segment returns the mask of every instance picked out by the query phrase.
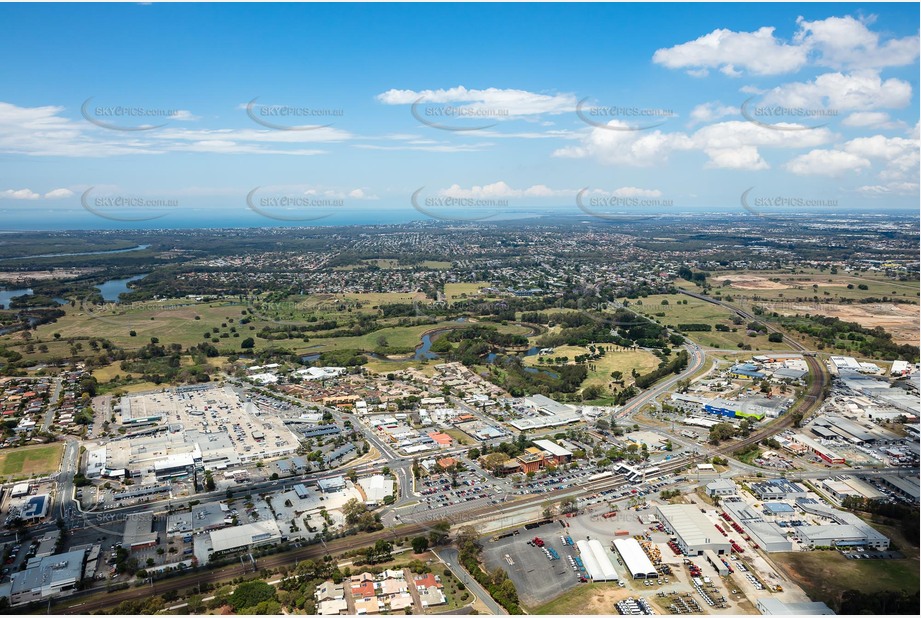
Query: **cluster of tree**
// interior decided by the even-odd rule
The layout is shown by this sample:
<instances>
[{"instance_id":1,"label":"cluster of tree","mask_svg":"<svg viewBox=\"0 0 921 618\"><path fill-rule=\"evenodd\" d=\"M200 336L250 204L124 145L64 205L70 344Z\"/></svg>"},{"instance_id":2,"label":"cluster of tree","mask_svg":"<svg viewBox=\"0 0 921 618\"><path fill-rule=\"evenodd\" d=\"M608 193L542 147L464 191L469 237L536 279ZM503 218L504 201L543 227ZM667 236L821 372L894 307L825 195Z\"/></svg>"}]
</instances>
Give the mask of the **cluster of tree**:
<instances>
[{"instance_id":1,"label":"cluster of tree","mask_svg":"<svg viewBox=\"0 0 921 618\"><path fill-rule=\"evenodd\" d=\"M732 423L724 422L720 422L710 428L709 433L709 440L710 444L716 445L725 440L731 439L736 435L737 431L736 427Z\"/></svg>"},{"instance_id":2,"label":"cluster of tree","mask_svg":"<svg viewBox=\"0 0 921 618\"><path fill-rule=\"evenodd\" d=\"M837 614L842 615L915 615L921 603L921 596L918 591L912 592L904 590L887 590L868 593L851 589L845 591L838 603L832 602L833 608Z\"/></svg>"},{"instance_id":3,"label":"cluster of tree","mask_svg":"<svg viewBox=\"0 0 921 618\"><path fill-rule=\"evenodd\" d=\"M671 374L679 374L688 365L689 357L687 350L681 350L672 361L667 361L663 360L658 368L646 374L641 374L635 378L635 385L639 388L647 388L664 377Z\"/></svg>"},{"instance_id":4,"label":"cluster of tree","mask_svg":"<svg viewBox=\"0 0 921 618\"><path fill-rule=\"evenodd\" d=\"M904 360L915 363L919 361L919 346L892 342L892 336L881 327L867 328L856 323L843 321L838 318L813 315L792 317L777 316L783 326L818 339L826 346L837 347L843 346L859 353L864 356L889 360Z\"/></svg>"},{"instance_id":5,"label":"cluster of tree","mask_svg":"<svg viewBox=\"0 0 921 618\"><path fill-rule=\"evenodd\" d=\"M345 518L345 524L352 528L346 532L353 533L357 533L358 531L371 532L382 529L383 525L379 514L369 511L364 503L354 498L352 498L345 503L342 508L342 512Z\"/></svg>"},{"instance_id":6,"label":"cluster of tree","mask_svg":"<svg viewBox=\"0 0 921 618\"><path fill-rule=\"evenodd\" d=\"M898 522L898 526L908 540L916 545L919 541L919 509L903 504L874 499L868 499L858 496L846 496L842 501L842 507L854 511L860 511Z\"/></svg>"},{"instance_id":7,"label":"cluster of tree","mask_svg":"<svg viewBox=\"0 0 921 618\"><path fill-rule=\"evenodd\" d=\"M710 332L712 329L710 324L700 323L679 323L676 327L677 330L684 332Z\"/></svg>"},{"instance_id":8,"label":"cluster of tree","mask_svg":"<svg viewBox=\"0 0 921 618\"><path fill-rule=\"evenodd\" d=\"M497 568L491 572L484 571L480 564L479 559L481 548L477 542L478 534L475 528L465 525L457 534L455 540L459 550L459 560L462 565L489 594L498 603L511 615L519 615L524 613L519 605L519 598L513 582L509 578L504 569Z\"/></svg>"}]
</instances>

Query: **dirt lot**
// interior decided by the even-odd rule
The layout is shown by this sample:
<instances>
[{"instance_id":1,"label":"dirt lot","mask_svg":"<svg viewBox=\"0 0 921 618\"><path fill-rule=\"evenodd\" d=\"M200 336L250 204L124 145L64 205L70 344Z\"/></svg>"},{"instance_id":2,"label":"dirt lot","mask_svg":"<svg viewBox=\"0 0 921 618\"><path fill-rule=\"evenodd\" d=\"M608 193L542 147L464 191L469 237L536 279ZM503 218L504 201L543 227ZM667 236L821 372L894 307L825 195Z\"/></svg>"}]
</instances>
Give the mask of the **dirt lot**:
<instances>
[{"instance_id":1,"label":"dirt lot","mask_svg":"<svg viewBox=\"0 0 921 618\"><path fill-rule=\"evenodd\" d=\"M721 283L726 280L730 281L732 287L739 289L754 290L767 290L786 289L790 286L778 282L774 282L764 277L753 275L725 275L727 276L716 277L712 278L715 283Z\"/></svg>"},{"instance_id":2,"label":"dirt lot","mask_svg":"<svg viewBox=\"0 0 921 618\"><path fill-rule=\"evenodd\" d=\"M835 317L845 321L855 322L867 328L881 327L892 335L896 343L918 345L920 333L918 326L918 306L894 304L845 305L793 303L772 303L765 305L767 309L785 315L808 314Z\"/></svg>"}]
</instances>

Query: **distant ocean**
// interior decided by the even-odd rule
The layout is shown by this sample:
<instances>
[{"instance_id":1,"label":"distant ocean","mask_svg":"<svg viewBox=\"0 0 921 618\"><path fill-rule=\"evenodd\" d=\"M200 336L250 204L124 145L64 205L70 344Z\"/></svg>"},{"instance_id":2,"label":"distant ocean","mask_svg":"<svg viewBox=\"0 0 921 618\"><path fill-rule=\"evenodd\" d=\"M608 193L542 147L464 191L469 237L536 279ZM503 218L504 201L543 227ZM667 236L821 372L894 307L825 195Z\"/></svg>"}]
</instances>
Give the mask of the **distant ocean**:
<instances>
[{"instance_id":1,"label":"distant ocean","mask_svg":"<svg viewBox=\"0 0 921 618\"><path fill-rule=\"evenodd\" d=\"M592 216L571 207L523 208L497 213L473 210L439 211L441 218L436 219L411 208L351 208L331 211L325 218L306 220L285 220L269 217L244 209L225 210L213 208L175 210L155 219L118 221L98 216L84 210L62 209L48 210L0 209L0 232L86 230L133 230L229 228L312 227L331 227L365 225L391 225L415 222L473 223L479 220L484 223L551 217L556 221L563 217L575 220L591 220ZM852 216L893 216L906 217L917 216L917 210L893 209L839 209L832 214L827 207L810 211L804 210L769 213L792 218L804 217L813 218ZM745 218L752 216L739 208L725 208L702 207L663 212L645 212L644 217L661 215L662 219L707 215ZM618 214L608 219L600 217L598 221L617 222Z\"/></svg>"}]
</instances>

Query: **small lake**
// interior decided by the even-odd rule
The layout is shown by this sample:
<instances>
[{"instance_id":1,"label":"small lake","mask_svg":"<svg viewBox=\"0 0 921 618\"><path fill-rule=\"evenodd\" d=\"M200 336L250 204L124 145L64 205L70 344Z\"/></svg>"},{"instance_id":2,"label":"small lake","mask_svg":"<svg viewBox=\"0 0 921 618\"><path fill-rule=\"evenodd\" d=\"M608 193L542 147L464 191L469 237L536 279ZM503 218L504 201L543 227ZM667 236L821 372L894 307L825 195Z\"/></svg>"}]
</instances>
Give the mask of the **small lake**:
<instances>
[{"instance_id":1,"label":"small lake","mask_svg":"<svg viewBox=\"0 0 921 618\"><path fill-rule=\"evenodd\" d=\"M119 302L120 295L132 291L128 286L128 283L142 279L148 275L144 274L126 278L109 280L97 286L96 286L105 302Z\"/></svg>"},{"instance_id":2,"label":"small lake","mask_svg":"<svg viewBox=\"0 0 921 618\"><path fill-rule=\"evenodd\" d=\"M533 374L538 374L542 373L554 379L560 379L560 374L549 370L532 367L524 367L524 371Z\"/></svg>"},{"instance_id":3,"label":"small lake","mask_svg":"<svg viewBox=\"0 0 921 618\"><path fill-rule=\"evenodd\" d=\"M25 295L31 295L35 292L30 288L24 288L20 289L0 289L0 304L5 309L9 308L12 298Z\"/></svg>"},{"instance_id":4,"label":"small lake","mask_svg":"<svg viewBox=\"0 0 921 618\"><path fill-rule=\"evenodd\" d=\"M9 309L10 302L13 298L25 295L33 295L34 293L33 289L29 288L21 288L17 289L0 289L0 306L5 309ZM59 305L69 304L68 300L64 298L54 297L53 300Z\"/></svg>"}]
</instances>

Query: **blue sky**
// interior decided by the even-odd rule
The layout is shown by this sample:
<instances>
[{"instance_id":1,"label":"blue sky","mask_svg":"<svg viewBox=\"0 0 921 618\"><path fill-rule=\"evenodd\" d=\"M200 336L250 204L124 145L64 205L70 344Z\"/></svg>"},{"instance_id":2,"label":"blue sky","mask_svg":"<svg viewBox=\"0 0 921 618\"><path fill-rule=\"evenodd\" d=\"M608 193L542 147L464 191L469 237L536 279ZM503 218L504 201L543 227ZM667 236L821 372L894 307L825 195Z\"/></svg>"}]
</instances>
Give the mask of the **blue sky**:
<instances>
[{"instance_id":1,"label":"blue sky","mask_svg":"<svg viewBox=\"0 0 921 618\"><path fill-rule=\"evenodd\" d=\"M118 196L181 204L156 214L206 209L228 213L252 210L247 193L270 212L300 214L333 205L361 211L394 210L415 214L409 197L419 189L433 210L452 197L466 207L577 210L577 194L599 209L738 209L743 191L781 211L800 199L829 203L841 209L918 208L918 4L825 4L455 5L187 5L0 5L0 21L8 25L0 46L0 210L8 220L43 222L49 212L67 212L85 223L97 220L80 202L110 208L99 196ZM124 107L153 110L150 116L125 115ZM259 198L290 197L287 208Z\"/></svg>"}]
</instances>

